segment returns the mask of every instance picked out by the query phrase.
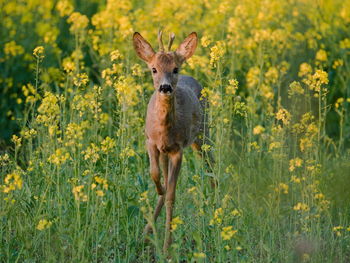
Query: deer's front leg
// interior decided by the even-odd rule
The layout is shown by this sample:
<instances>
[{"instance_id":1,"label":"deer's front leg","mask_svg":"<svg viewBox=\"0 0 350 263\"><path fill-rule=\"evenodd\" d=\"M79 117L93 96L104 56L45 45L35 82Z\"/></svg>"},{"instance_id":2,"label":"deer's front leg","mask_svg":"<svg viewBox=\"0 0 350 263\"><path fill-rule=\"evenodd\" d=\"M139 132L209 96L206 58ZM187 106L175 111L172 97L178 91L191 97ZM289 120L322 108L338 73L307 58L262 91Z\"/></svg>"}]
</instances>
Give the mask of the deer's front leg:
<instances>
[{"instance_id":1,"label":"deer's front leg","mask_svg":"<svg viewBox=\"0 0 350 263\"><path fill-rule=\"evenodd\" d=\"M150 174L156 186L157 193L160 195L163 195L165 191L164 190L162 186L160 178L160 174L159 159L160 153L155 144L153 144L148 141L147 142L147 146L150 162Z\"/></svg>"},{"instance_id":2,"label":"deer's front leg","mask_svg":"<svg viewBox=\"0 0 350 263\"><path fill-rule=\"evenodd\" d=\"M179 151L169 154L169 176L166 189L166 198L165 202L166 208L166 222L165 237L163 249L164 253L167 254L169 246L170 246L172 241L171 238L171 224L175 199L175 197L176 185L180 170L182 161L182 150L179 150Z\"/></svg>"},{"instance_id":3,"label":"deer's front leg","mask_svg":"<svg viewBox=\"0 0 350 263\"><path fill-rule=\"evenodd\" d=\"M148 141L147 142L147 148L149 156L150 162L150 174L156 186L156 189L159 196L157 204L154 212L153 219L155 222L163 206L164 202L164 195L165 191L161 183L160 177L159 160L160 155L159 151L156 146ZM145 234L149 233L153 230L149 222L145 227L144 232Z\"/></svg>"}]
</instances>

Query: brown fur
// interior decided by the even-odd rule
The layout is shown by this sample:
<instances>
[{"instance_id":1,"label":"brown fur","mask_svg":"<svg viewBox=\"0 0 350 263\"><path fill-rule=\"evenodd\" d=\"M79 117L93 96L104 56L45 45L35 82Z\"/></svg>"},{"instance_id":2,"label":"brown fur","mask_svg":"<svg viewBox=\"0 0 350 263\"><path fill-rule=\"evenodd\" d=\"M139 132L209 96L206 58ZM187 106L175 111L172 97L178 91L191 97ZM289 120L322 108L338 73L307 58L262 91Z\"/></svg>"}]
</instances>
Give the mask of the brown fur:
<instances>
[{"instance_id":1,"label":"brown fur","mask_svg":"<svg viewBox=\"0 0 350 263\"><path fill-rule=\"evenodd\" d=\"M133 39L135 50L139 57L145 61L150 69L157 72L152 74L155 91L148 104L145 133L147 138L146 142L150 160L150 173L152 178L155 183L159 198L154 215L154 220L156 220L165 202L166 206L166 227L163 251L166 253L171 243L171 232L170 226L175 198L176 184L181 166L183 150L187 146L192 145L194 149L201 149L201 144L197 134L204 131L203 125L204 121L200 99L200 93L201 87L194 79L174 73L174 68L180 68L182 63L194 53L197 43L197 33L191 33L182 43L175 52L165 52L163 51L156 53L151 46L139 33L135 33ZM163 84L169 85L173 88L173 92L169 95L162 94L158 89ZM161 184L160 173L161 166L164 178L164 185ZM145 229L145 233L150 232L151 226L148 224Z\"/></svg>"}]
</instances>

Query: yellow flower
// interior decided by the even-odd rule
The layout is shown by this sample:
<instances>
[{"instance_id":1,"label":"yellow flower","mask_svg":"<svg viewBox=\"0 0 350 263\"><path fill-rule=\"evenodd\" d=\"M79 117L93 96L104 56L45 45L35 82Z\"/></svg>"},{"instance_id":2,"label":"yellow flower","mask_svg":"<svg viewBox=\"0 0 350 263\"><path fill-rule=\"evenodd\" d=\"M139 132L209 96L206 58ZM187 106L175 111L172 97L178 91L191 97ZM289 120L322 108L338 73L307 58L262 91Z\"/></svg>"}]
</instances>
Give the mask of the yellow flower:
<instances>
[{"instance_id":1,"label":"yellow flower","mask_svg":"<svg viewBox=\"0 0 350 263\"><path fill-rule=\"evenodd\" d=\"M210 220L210 225L219 224L221 224L222 220L221 216L223 215L223 210L221 207L215 210L213 219Z\"/></svg>"},{"instance_id":2,"label":"yellow flower","mask_svg":"<svg viewBox=\"0 0 350 263\"><path fill-rule=\"evenodd\" d=\"M204 47L208 47L211 43L212 42L208 36L203 36L201 39L201 45Z\"/></svg>"},{"instance_id":3,"label":"yellow flower","mask_svg":"<svg viewBox=\"0 0 350 263\"><path fill-rule=\"evenodd\" d=\"M103 189L108 189L108 186L107 179L102 178L98 176L95 176L94 178L96 183L97 183L103 187Z\"/></svg>"},{"instance_id":4,"label":"yellow flower","mask_svg":"<svg viewBox=\"0 0 350 263\"><path fill-rule=\"evenodd\" d=\"M194 195L197 188L195 186L193 187L192 187L188 189L188 193L193 193Z\"/></svg>"},{"instance_id":5,"label":"yellow flower","mask_svg":"<svg viewBox=\"0 0 350 263\"><path fill-rule=\"evenodd\" d=\"M69 158L70 160L70 156L69 152L67 152L65 148L60 148L56 149L55 153L51 155L48 159L48 161L54 164L59 166L60 165L64 164Z\"/></svg>"},{"instance_id":6,"label":"yellow flower","mask_svg":"<svg viewBox=\"0 0 350 263\"><path fill-rule=\"evenodd\" d=\"M118 60L118 59L122 59L123 57L119 51L120 50L115 50L110 53L110 58L112 62Z\"/></svg>"},{"instance_id":7,"label":"yellow flower","mask_svg":"<svg viewBox=\"0 0 350 263\"><path fill-rule=\"evenodd\" d=\"M254 127L253 132L254 135L258 135L264 132L265 130L266 129L262 126L260 125L256 125L258 126Z\"/></svg>"},{"instance_id":8,"label":"yellow flower","mask_svg":"<svg viewBox=\"0 0 350 263\"><path fill-rule=\"evenodd\" d=\"M20 55L24 53L24 49L21 45L17 45L15 41L11 41L4 44L4 53L5 53L7 57L12 56L14 57Z\"/></svg>"},{"instance_id":9,"label":"yellow flower","mask_svg":"<svg viewBox=\"0 0 350 263\"><path fill-rule=\"evenodd\" d=\"M271 144L270 142L269 149L270 153L272 150L277 149L281 147L281 143L279 142L272 142Z\"/></svg>"},{"instance_id":10,"label":"yellow flower","mask_svg":"<svg viewBox=\"0 0 350 263\"><path fill-rule=\"evenodd\" d=\"M99 152L99 148L93 143L92 142L88 148L84 151L82 153L84 154L84 158L85 160L89 160L89 159L94 163L96 163L100 157L98 153Z\"/></svg>"},{"instance_id":11,"label":"yellow flower","mask_svg":"<svg viewBox=\"0 0 350 263\"><path fill-rule=\"evenodd\" d=\"M342 42L341 40L339 44L341 49L350 49L350 39L348 38L343 39Z\"/></svg>"},{"instance_id":12,"label":"yellow flower","mask_svg":"<svg viewBox=\"0 0 350 263\"><path fill-rule=\"evenodd\" d=\"M211 146L207 144L203 144L201 148L203 150L201 151L208 152L210 150Z\"/></svg>"},{"instance_id":13,"label":"yellow flower","mask_svg":"<svg viewBox=\"0 0 350 263\"><path fill-rule=\"evenodd\" d=\"M21 146L21 144L22 138L18 137L17 135L13 135L11 140L15 145L17 148Z\"/></svg>"},{"instance_id":14,"label":"yellow flower","mask_svg":"<svg viewBox=\"0 0 350 263\"><path fill-rule=\"evenodd\" d=\"M307 63L302 63L300 66L298 75L299 77L303 77L311 73L312 71L312 67Z\"/></svg>"},{"instance_id":15,"label":"yellow flower","mask_svg":"<svg viewBox=\"0 0 350 263\"><path fill-rule=\"evenodd\" d=\"M85 29L88 25L89 21L87 17L78 12L73 12L67 20L68 23L72 24L70 28L70 30L72 33L76 33L80 32Z\"/></svg>"},{"instance_id":16,"label":"yellow flower","mask_svg":"<svg viewBox=\"0 0 350 263\"><path fill-rule=\"evenodd\" d=\"M309 207L308 205L304 203L299 202L292 208L296 211L309 211Z\"/></svg>"},{"instance_id":17,"label":"yellow flower","mask_svg":"<svg viewBox=\"0 0 350 263\"><path fill-rule=\"evenodd\" d=\"M237 230L233 230L233 227L231 226L226 226L228 227L223 227L221 232L221 236L223 239L224 240L230 240L237 232Z\"/></svg>"},{"instance_id":18,"label":"yellow flower","mask_svg":"<svg viewBox=\"0 0 350 263\"><path fill-rule=\"evenodd\" d=\"M344 61L342 59L338 59L336 60L335 60L332 66L332 68L336 69L337 68L344 65Z\"/></svg>"},{"instance_id":19,"label":"yellow flower","mask_svg":"<svg viewBox=\"0 0 350 263\"><path fill-rule=\"evenodd\" d=\"M48 227L49 229L52 224L52 222L47 220L48 219L41 219L38 224L36 228L36 229L41 231L47 229Z\"/></svg>"},{"instance_id":20,"label":"yellow flower","mask_svg":"<svg viewBox=\"0 0 350 263\"><path fill-rule=\"evenodd\" d=\"M291 159L289 162L289 171L291 171L291 172L295 170L296 167L301 167L303 162L303 160L297 157L295 159Z\"/></svg>"},{"instance_id":21,"label":"yellow flower","mask_svg":"<svg viewBox=\"0 0 350 263\"><path fill-rule=\"evenodd\" d=\"M241 216L241 212L237 209L235 209L231 211L231 215L236 216Z\"/></svg>"},{"instance_id":22,"label":"yellow flower","mask_svg":"<svg viewBox=\"0 0 350 263\"><path fill-rule=\"evenodd\" d=\"M148 200L148 191L144 191L146 192L141 193L141 198L140 196L139 202L146 201Z\"/></svg>"},{"instance_id":23,"label":"yellow flower","mask_svg":"<svg viewBox=\"0 0 350 263\"><path fill-rule=\"evenodd\" d=\"M299 146L301 151L304 152L308 149L310 149L313 145L312 140L308 137L304 137L306 138L301 138L300 140L300 144Z\"/></svg>"},{"instance_id":24,"label":"yellow flower","mask_svg":"<svg viewBox=\"0 0 350 263\"><path fill-rule=\"evenodd\" d=\"M74 85L78 87L83 87L81 86L85 87L89 81L89 79L87 73L81 73L79 74L75 76L74 75L73 81Z\"/></svg>"},{"instance_id":25,"label":"yellow flower","mask_svg":"<svg viewBox=\"0 0 350 263\"><path fill-rule=\"evenodd\" d=\"M44 57L44 48L43 46L39 46L37 47L33 50L33 54L37 59L42 60Z\"/></svg>"},{"instance_id":26,"label":"yellow flower","mask_svg":"<svg viewBox=\"0 0 350 263\"><path fill-rule=\"evenodd\" d=\"M19 190L22 189L23 183L23 181L21 177L21 173L18 171L14 171L13 173L7 174L4 180L4 185L1 186L2 192L6 193L10 193L12 191L19 189Z\"/></svg>"},{"instance_id":27,"label":"yellow flower","mask_svg":"<svg viewBox=\"0 0 350 263\"><path fill-rule=\"evenodd\" d=\"M235 95L238 88L238 84L239 84L237 80L235 79L231 79L230 81L229 79L229 84L226 88L226 94Z\"/></svg>"},{"instance_id":28,"label":"yellow flower","mask_svg":"<svg viewBox=\"0 0 350 263\"><path fill-rule=\"evenodd\" d=\"M194 258L202 259L206 258L206 254L202 252L194 252L193 254Z\"/></svg>"},{"instance_id":29,"label":"yellow flower","mask_svg":"<svg viewBox=\"0 0 350 263\"><path fill-rule=\"evenodd\" d=\"M304 90L300 84L299 82L295 81L293 81L289 86L288 94L290 97L294 95L300 95L304 94L305 91Z\"/></svg>"},{"instance_id":30,"label":"yellow flower","mask_svg":"<svg viewBox=\"0 0 350 263\"><path fill-rule=\"evenodd\" d=\"M281 183L275 188L276 193L277 192L283 192L283 194L288 194L289 186L287 184Z\"/></svg>"},{"instance_id":31,"label":"yellow flower","mask_svg":"<svg viewBox=\"0 0 350 263\"><path fill-rule=\"evenodd\" d=\"M286 109L282 108L281 109L280 108L276 114L276 118L277 120L281 120L282 121L284 125L288 125L290 121L291 117L291 115Z\"/></svg>"},{"instance_id":32,"label":"yellow flower","mask_svg":"<svg viewBox=\"0 0 350 263\"><path fill-rule=\"evenodd\" d=\"M291 179L292 182L296 183L300 183L301 181L301 179L295 176L292 176Z\"/></svg>"},{"instance_id":33,"label":"yellow flower","mask_svg":"<svg viewBox=\"0 0 350 263\"><path fill-rule=\"evenodd\" d=\"M183 221L178 217L176 217L172 219L171 224L171 231L175 231L177 229L178 225L183 224Z\"/></svg>"},{"instance_id":34,"label":"yellow flower","mask_svg":"<svg viewBox=\"0 0 350 263\"><path fill-rule=\"evenodd\" d=\"M258 84L260 81L260 69L257 67L253 67L249 69L247 74L246 77L247 85L249 88L253 88L258 85Z\"/></svg>"},{"instance_id":35,"label":"yellow flower","mask_svg":"<svg viewBox=\"0 0 350 263\"><path fill-rule=\"evenodd\" d=\"M67 0L61 0L57 2L56 8L58 11L61 17L69 15L74 11L74 8L71 3Z\"/></svg>"},{"instance_id":36,"label":"yellow flower","mask_svg":"<svg viewBox=\"0 0 350 263\"><path fill-rule=\"evenodd\" d=\"M73 187L72 192L74 196L76 201L80 201L85 202L87 201L87 195L83 193L84 185L81 185Z\"/></svg>"},{"instance_id":37,"label":"yellow flower","mask_svg":"<svg viewBox=\"0 0 350 263\"><path fill-rule=\"evenodd\" d=\"M317 194L316 193L314 197L316 197L314 198L319 200L320 199L324 199L325 198L324 194L320 193Z\"/></svg>"},{"instance_id":38,"label":"yellow flower","mask_svg":"<svg viewBox=\"0 0 350 263\"><path fill-rule=\"evenodd\" d=\"M275 67L270 67L266 73L265 72L265 77L268 83L276 83L278 79L279 75L278 69Z\"/></svg>"},{"instance_id":39,"label":"yellow flower","mask_svg":"<svg viewBox=\"0 0 350 263\"><path fill-rule=\"evenodd\" d=\"M115 140L111 138L108 135L101 143L101 149L104 153L108 153L112 151L113 151L114 147L115 149L116 144Z\"/></svg>"},{"instance_id":40,"label":"yellow flower","mask_svg":"<svg viewBox=\"0 0 350 263\"><path fill-rule=\"evenodd\" d=\"M325 50L321 49L316 53L316 60L323 61L327 61L327 52Z\"/></svg>"},{"instance_id":41,"label":"yellow flower","mask_svg":"<svg viewBox=\"0 0 350 263\"><path fill-rule=\"evenodd\" d=\"M342 98L338 98L336 101L335 106L338 110L339 106L341 106L344 101L344 98L340 97Z\"/></svg>"},{"instance_id":42,"label":"yellow flower","mask_svg":"<svg viewBox=\"0 0 350 263\"><path fill-rule=\"evenodd\" d=\"M136 154L134 150L128 147L127 147L123 149L122 149L121 153L118 155L122 158L132 157L136 155L134 154Z\"/></svg>"},{"instance_id":43,"label":"yellow flower","mask_svg":"<svg viewBox=\"0 0 350 263\"><path fill-rule=\"evenodd\" d=\"M341 236L341 234L342 236L341 231L345 228L341 226L336 226L334 227L333 228L333 232L335 232L337 236Z\"/></svg>"},{"instance_id":44,"label":"yellow flower","mask_svg":"<svg viewBox=\"0 0 350 263\"><path fill-rule=\"evenodd\" d=\"M142 77L144 75L141 65L136 63L137 64L134 64L131 68L133 77L134 76Z\"/></svg>"},{"instance_id":45,"label":"yellow flower","mask_svg":"<svg viewBox=\"0 0 350 263\"><path fill-rule=\"evenodd\" d=\"M97 196L102 197L105 195L103 191L101 190L97 190L96 192Z\"/></svg>"},{"instance_id":46,"label":"yellow flower","mask_svg":"<svg viewBox=\"0 0 350 263\"><path fill-rule=\"evenodd\" d=\"M216 63L223 57L226 52L226 50L225 43L222 41L217 41L215 45L210 49L210 64L212 67L216 67Z\"/></svg>"}]
</instances>

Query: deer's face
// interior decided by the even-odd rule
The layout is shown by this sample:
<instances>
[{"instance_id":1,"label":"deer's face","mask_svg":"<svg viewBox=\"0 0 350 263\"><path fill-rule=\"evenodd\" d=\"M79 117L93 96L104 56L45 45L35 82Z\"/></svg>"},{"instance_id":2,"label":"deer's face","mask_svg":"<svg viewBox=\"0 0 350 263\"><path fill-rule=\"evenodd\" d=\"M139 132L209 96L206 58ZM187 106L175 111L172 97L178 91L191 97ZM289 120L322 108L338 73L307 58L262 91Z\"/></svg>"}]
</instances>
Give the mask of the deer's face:
<instances>
[{"instance_id":1,"label":"deer's face","mask_svg":"<svg viewBox=\"0 0 350 263\"><path fill-rule=\"evenodd\" d=\"M175 52L159 52L154 55L154 57L151 62L148 63L149 68L151 69L154 86L156 90L163 94L167 95L171 95L175 89L177 84L178 78L179 69L181 65L180 59L176 56Z\"/></svg>"},{"instance_id":2,"label":"deer's face","mask_svg":"<svg viewBox=\"0 0 350 263\"><path fill-rule=\"evenodd\" d=\"M187 59L192 56L195 50L197 43L197 33L191 33L183 42L175 52L170 52L171 45L174 38L172 37L169 44L168 52L165 52L161 39L161 31L158 37L160 44L160 49L162 50L156 53L151 46L140 34L136 32L133 37L133 41L135 50L140 58L144 60L147 64L152 73L153 81L156 91L163 95L172 95L176 88L180 68L183 62Z\"/></svg>"}]
</instances>

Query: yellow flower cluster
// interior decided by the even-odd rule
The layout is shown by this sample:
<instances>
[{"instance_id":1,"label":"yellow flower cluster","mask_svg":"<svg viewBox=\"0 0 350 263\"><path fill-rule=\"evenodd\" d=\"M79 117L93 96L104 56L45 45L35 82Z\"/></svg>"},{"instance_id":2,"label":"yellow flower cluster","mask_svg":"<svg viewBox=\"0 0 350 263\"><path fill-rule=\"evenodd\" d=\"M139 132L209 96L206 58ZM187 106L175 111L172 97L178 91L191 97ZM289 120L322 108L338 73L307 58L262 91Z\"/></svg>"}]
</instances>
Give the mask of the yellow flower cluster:
<instances>
[{"instance_id":1,"label":"yellow flower cluster","mask_svg":"<svg viewBox=\"0 0 350 263\"><path fill-rule=\"evenodd\" d=\"M291 171L291 172L295 170L296 167L301 167L303 163L303 160L297 157L295 158L290 160L289 163L289 171Z\"/></svg>"},{"instance_id":2,"label":"yellow flower cluster","mask_svg":"<svg viewBox=\"0 0 350 263\"><path fill-rule=\"evenodd\" d=\"M74 8L70 2L71 1L65 0L61 0L57 2L56 8L58 11L61 17L70 15L74 10Z\"/></svg>"},{"instance_id":3,"label":"yellow flower cluster","mask_svg":"<svg viewBox=\"0 0 350 263\"><path fill-rule=\"evenodd\" d=\"M35 58L36 57L38 60L42 60L44 57L44 48L43 46L39 46L37 47L33 50L33 54Z\"/></svg>"},{"instance_id":4,"label":"yellow flower cluster","mask_svg":"<svg viewBox=\"0 0 350 263\"><path fill-rule=\"evenodd\" d=\"M175 231L177 229L178 225L180 225L184 223L183 220L182 221L180 217L176 217L172 219L171 224L171 231Z\"/></svg>"},{"instance_id":5,"label":"yellow flower cluster","mask_svg":"<svg viewBox=\"0 0 350 263\"><path fill-rule=\"evenodd\" d=\"M253 133L254 135L258 135L264 132L265 130L265 128L263 126L259 125L255 126L253 129Z\"/></svg>"},{"instance_id":6,"label":"yellow flower cluster","mask_svg":"<svg viewBox=\"0 0 350 263\"><path fill-rule=\"evenodd\" d=\"M81 142L83 139L84 134L86 130L89 126L90 125L89 121L84 121L79 124L78 123L70 122L67 126L64 135L65 146L69 146L73 147L75 146L80 148L83 146Z\"/></svg>"},{"instance_id":7,"label":"yellow flower cluster","mask_svg":"<svg viewBox=\"0 0 350 263\"><path fill-rule=\"evenodd\" d=\"M4 181L4 183L1 187L2 192L7 193L7 194L13 191L22 189L23 183L22 176L21 178L21 173L18 171L14 171L11 173L6 175Z\"/></svg>"},{"instance_id":8,"label":"yellow flower cluster","mask_svg":"<svg viewBox=\"0 0 350 263\"><path fill-rule=\"evenodd\" d=\"M46 126L47 126L55 122L57 118L60 113L59 99L58 96L57 96L50 92L45 92L45 94L40 106L39 106L38 110L39 114L36 119L38 123L42 123Z\"/></svg>"},{"instance_id":9,"label":"yellow flower cluster","mask_svg":"<svg viewBox=\"0 0 350 263\"><path fill-rule=\"evenodd\" d=\"M20 45L16 44L16 42L15 41L11 41L4 44L4 51L5 55L9 57L10 56L14 57L20 55L24 53L24 48Z\"/></svg>"},{"instance_id":10,"label":"yellow flower cluster","mask_svg":"<svg viewBox=\"0 0 350 263\"><path fill-rule=\"evenodd\" d=\"M99 154L99 147L93 143L91 143L90 146L88 146L86 150L81 153L84 154L84 159L87 160L91 160L92 163L96 163L100 157Z\"/></svg>"},{"instance_id":11,"label":"yellow flower cluster","mask_svg":"<svg viewBox=\"0 0 350 263\"><path fill-rule=\"evenodd\" d=\"M279 183L279 184L275 189L275 191L279 193L282 192L284 194L288 194L289 186L287 184L283 183Z\"/></svg>"},{"instance_id":12,"label":"yellow flower cluster","mask_svg":"<svg viewBox=\"0 0 350 263\"><path fill-rule=\"evenodd\" d=\"M217 62L225 55L226 51L226 46L224 41L217 41L215 45L210 49L210 65L215 68L217 66Z\"/></svg>"},{"instance_id":13,"label":"yellow flower cluster","mask_svg":"<svg viewBox=\"0 0 350 263\"><path fill-rule=\"evenodd\" d=\"M36 229L40 231L50 228L52 224L52 222L46 219L42 219L38 222L38 226L37 224Z\"/></svg>"},{"instance_id":14,"label":"yellow flower cluster","mask_svg":"<svg viewBox=\"0 0 350 263\"><path fill-rule=\"evenodd\" d=\"M229 240L238 232L237 230L233 230L233 227L231 226L226 226L228 227L223 227L221 232L221 236L223 240Z\"/></svg>"},{"instance_id":15,"label":"yellow flower cluster","mask_svg":"<svg viewBox=\"0 0 350 263\"><path fill-rule=\"evenodd\" d=\"M141 86L135 83L133 78L129 77L121 76L114 85L114 87L118 101L122 107L122 110L127 110L130 106L134 106L135 105L139 102L140 98L140 94L142 90Z\"/></svg>"},{"instance_id":16,"label":"yellow flower cluster","mask_svg":"<svg viewBox=\"0 0 350 263\"><path fill-rule=\"evenodd\" d=\"M108 136L101 142L101 150L105 153L107 154L108 153L112 151L113 151L113 150L116 146L116 141ZM132 154L128 153L129 156Z\"/></svg>"},{"instance_id":17,"label":"yellow flower cluster","mask_svg":"<svg viewBox=\"0 0 350 263\"><path fill-rule=\"evenodd\" d=\"M17 135L13 135L11 139L11 141L15 144L16 148L19 148L22 144L22 138L18 137Z\"/></svg>"},{"instance_id":18,"label":"yellow flower cluster","mask_svg":"<svg viewBox=\"0 0 350 263\"><path fill-rule=\"evenodd\" d=\"M281 120L284 125L288 125L290 123L291 115L286 109L282 108L280 109L279 109L275 116L277 120Z\"/></svg>"},{"instance_id":19,"label":"yellow flower cluster","mask_svg":"<svg viewBox=\"0 0 350 263\"><path fill-rule=\"evenodd\" d=\"M67 20L68 23L72 24L70 28L70 31L73 33L79 33L83 30L88 26L89 20L86 16L78 12L73 12L69 17Z\"/></svg>"},{"instance_id":20,"label":"yellow flower cluster","mask_svg":"<svg viewBox=\"0 0 350 263\"><path fill-rule=\"evenodd\" d=\"M210 220L210 225L216 225L214 224L220 225L222 222L223 210L220 206L220 208L218 208L214 211L214 215L213 219Z\"/></svg>"},{"instance_id":21,"label":"yellow flower cluster","mask_svg":"<svg viewBox=\"0 0 350 263\"><path fill-rule=\"evenodd\" d=\"M88 198L87 194L85 194L83 188L84 190L84 185L81 185L73 187L72 192L76 201L80 201L85 202L89 199Z\"/></svg>"},{"instance_id":22,"label":"yellow flower cluster","mask_svg":"<svg viewBox=\"0 0 350 263\"><path fill-rule=\"evenodd\" d=\"M58 148L48 159L49 162L54 164L58 166L62 165L63 164L69 159L70 159L70 153L64 148Z\"/></svg>"},{"instance_id":23,"label":"yellow flower cluster","mask_svg":"<svg viewBox=\"0 0 350 263\"><path fill-rule=\"evenodd\" d=\"M292 208L296 211L306 212L310 210L309 206L308 205L304 203L299 202Z\"/></svg>"},{"instance_id":24,"label":"yellow flower cluster","mask_svg":"<svg viewBox=\"0 0 350 263\"><path fill-rule=\"evenodd\" d=\"M108 185L107 180L98 176L95 176L94 179L95 182L91 184L91 189L94 190L95 190L96 195L100 197L103 197L105 194L103 190L108 190Z\"/></svg>"}]
</instances>

